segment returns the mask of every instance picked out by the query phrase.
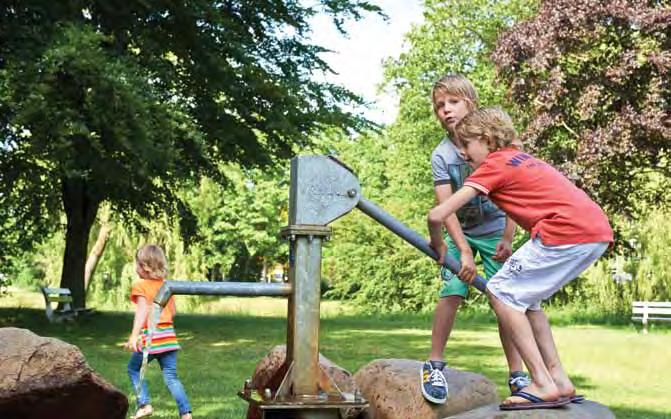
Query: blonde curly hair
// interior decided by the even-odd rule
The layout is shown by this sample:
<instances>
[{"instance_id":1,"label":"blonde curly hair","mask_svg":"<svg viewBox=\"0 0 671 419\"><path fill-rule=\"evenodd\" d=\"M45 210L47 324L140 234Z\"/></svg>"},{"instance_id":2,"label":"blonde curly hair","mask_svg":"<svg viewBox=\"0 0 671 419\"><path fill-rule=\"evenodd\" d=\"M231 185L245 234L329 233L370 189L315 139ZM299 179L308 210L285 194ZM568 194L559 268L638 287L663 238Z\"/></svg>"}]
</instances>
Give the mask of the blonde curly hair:
<instances>
[{"instance_id":1,"label":"blonde curly hair","mask_svg":"<svg viewBox=\"0 0 671 419\"><path fill-rule=\"evenodd\" d=\"M521 143L518 139L513 123L509 115L499 107L483 107L475 110L466 115L455 127L456 136L461 143L465 145L472 141L477 140L485 142L490 152L513 146L517 148L521 148Z\"/></svg>"},{"instance_id":2,"label":"blonde curly hair","mask_svg":"<svg viewBox=\"0 0 671 419\"><path fill-rule=\"evenodd\" d=\"M169 273L167 260L162 248L156 245L150 244L142 247L136 252L136 262L139 268L147 275L147 279L165 279Z\"/></svg>"}]
</instances>

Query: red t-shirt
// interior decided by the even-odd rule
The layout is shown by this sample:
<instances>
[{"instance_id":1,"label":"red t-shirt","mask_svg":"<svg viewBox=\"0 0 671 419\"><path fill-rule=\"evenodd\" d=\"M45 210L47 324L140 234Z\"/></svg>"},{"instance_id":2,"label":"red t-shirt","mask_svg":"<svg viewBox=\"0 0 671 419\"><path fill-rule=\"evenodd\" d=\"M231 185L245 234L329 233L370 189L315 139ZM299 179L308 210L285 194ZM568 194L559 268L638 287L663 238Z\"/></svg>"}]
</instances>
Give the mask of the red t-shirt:
<instances>
[{"instance_id":1,"label":"red t-shirt","mask_svg":"<svg viewBox=\"0 0 671 419\"><path fill-rule=\"evenodd\" d=\"M523 228L531 233L532 238L540 236L543 243L549 245L572 244L613 241L613 233L606 216L600 207L588 197L584 191L578 188L552 166L514 148L506 148L489 154L485 160L465 181L463 185L472 187L486 195L501 209Z\"/></svg>"}]
</instances>

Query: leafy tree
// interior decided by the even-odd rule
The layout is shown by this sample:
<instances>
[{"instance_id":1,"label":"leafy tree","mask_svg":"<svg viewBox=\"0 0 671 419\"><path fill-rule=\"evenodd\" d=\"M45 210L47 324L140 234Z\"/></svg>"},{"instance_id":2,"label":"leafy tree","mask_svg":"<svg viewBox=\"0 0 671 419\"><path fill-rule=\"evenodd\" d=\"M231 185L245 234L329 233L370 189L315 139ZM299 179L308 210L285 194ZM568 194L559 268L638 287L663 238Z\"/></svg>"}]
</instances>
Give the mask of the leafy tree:
<instances>
[{"instance_id":1,"label":"leafy tree","mask_svg":"<svg viewBox=\"0 0 671 419\"><path fill-rule=\"evenodd\" d=\"M413 28L406 38L410 45L407 51L397 59L389 59L386 63L386 82L397 90L400 96L399 124L417 125L417 120L429 122L435 131L439 128L434 121L430 100L430 93L434 82L443 75L449 73L458 73L466 75L474 84L483 104L499 104L505 101L505 87L497 79L494 65L489 57L495 46L498 36L516 22L528 17L535 12L537 2L533 0L457 0L449 2L438 0L425 0L424 23ZM432 136L430 143L436 141Z\"/></svg>"},{"instance_id":2,"label":"leafy tree","mask_svg":"<svg viewBox=\"0 0 671 419\"><path fill-rule=\"evenodd\" d=\"M671 85L668 80L671 67L671 8L668 0L619 0L596 2L588 0L544 0L537 16L515 26L500 39L493 57L503 79L509 84L511 97L526 113L524 139L532 149L559 166L568 176L577 180L600 202L613 212L632 213L639 199L658 203L671 184L671 167L668 160L671 135Z\"/></svg>"},{"instance_id":3,"label":"leafy tree","mask_svg":"<svg viewBox=\"0 0 671 419\"><path fill-rule=\"evenodd\" d=\"M225 188L208 179L201 181L198 194L188 198L198 219L201 239L197 246L203 251L203 264L210 269L220 264L223 274L235 280L255 280L260 277L263 267L269 268L278 263L286 262L288 247L280 238L280 229L287 225L287 212L289 185L289 165L287 161L266 170L243 170L239 167L231 166L225 170L230 181Z\"/></svg>"},{"instance_id":4,"label":"leafy tree","mask_svg":"<svg viewBox=\"0 0 671 419\"><path fill-rule=\"evenodd\" d=\"M85 306L84 269L90 231L101 203L109 201L114 212L129 220L166 212L191 221L188 208L175 191L205 175L222 182L224 178L218 164L231 161L245 167L271 164L274 158L288 158L294 146L308 144L312 134L326 126L360 129L366 121L341 108L362 103L359 98L341 87L313 80L313 74L330 70L318 56L325 49L310 44L308 18L319 11L330 14L339 28L346 18L359 18L362 13L379 9L365 1L319 0L310 7L299 1L226 1L196 0L187 2L123 0L78 0L65 2L46 0L8 0L0 5L0 219L0 236L3 258L18 246L24 247L57 228L61 209L67 218L61 285L72 289L75 307Z\"/></svg>"}]
</instances>

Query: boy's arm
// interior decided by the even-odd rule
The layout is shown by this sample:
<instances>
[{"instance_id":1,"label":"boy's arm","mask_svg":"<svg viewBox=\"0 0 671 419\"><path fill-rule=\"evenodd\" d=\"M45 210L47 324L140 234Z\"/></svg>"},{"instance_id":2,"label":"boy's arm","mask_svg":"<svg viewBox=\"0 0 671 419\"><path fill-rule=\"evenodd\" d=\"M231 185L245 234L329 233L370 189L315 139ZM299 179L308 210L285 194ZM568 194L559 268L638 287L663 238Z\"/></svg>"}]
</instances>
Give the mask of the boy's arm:
<instances>
[{"instance_id":1,"label":"boy's arm","mask_svg":"<svg viewBox=\"0 0 671 419\"><path fill-rule=\"evenodd\" d=\"M438 185L435 189L437 199L440 203L429 212L428 223L431 242L431 246L438 252L440 265L444 262L444 256L446 248L442 235L442 227L444 224L448 232L461 254L461 260L462 268L458 274L459 278L468 282L472 281L475 277L476 273L475 265L470 247L466 241L455 213L460 208L480 192L470 187L463 187L452 195L450 185Z\"/></svg>"},{"instance_id":2,"label":"boy's arm","mask_svg":"<svg viewBox=\"0 0 671 419\"><path fill-rule=\"evenodd\" d=\"M147 319L148 313L148 306L146 298L143 296L136 296L135 299L136 305L137 305L134 318L132 330L127 342L124 346L128 349L134 351L138 351L138 337L140 334L142 327Z\"/></svg>"},{"instance_id":3,"label":"boy's arm","mask_svg":"<svg viewBox=\"0 0 671 419\"><path fill-rule=\"evenodd\" d=\"M466 240L457 217L454 213L444 219L444 225L448 233L461 253L468 252L472 253L471 249ZM439 205L448 200L452 195L452 188L450 184L445 184L443 185L436 185L434 189L436 200Z\"/></svg>"},{"instance_id":4,"label":"boy's arm","mask_svg":"<svg viewBox=\"0 0 671 419\"><path fill-rule=\"evenodd\" d=\"M503 262L512 255L512 242L515 232L516 228L516 224L514 220L508 216L506 216L506 222L502 239L499 243L497 243L495 254L492 258L499 262Z\"/></svg>"}]
</instances>

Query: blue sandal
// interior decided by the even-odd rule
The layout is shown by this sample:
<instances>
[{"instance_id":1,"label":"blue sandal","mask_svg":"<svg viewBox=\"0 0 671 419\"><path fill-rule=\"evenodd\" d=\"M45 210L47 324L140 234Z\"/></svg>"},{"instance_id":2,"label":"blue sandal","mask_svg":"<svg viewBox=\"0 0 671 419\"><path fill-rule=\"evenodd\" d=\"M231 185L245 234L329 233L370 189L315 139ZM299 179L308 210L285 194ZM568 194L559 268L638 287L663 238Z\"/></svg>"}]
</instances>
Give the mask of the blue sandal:
<instances>
[{"instance_id":1,"label":"blue sandal","mask_svg":"<svg viewBox=\"0 0 671 419\"><path fill-rule=\"evenodd\" d=\"M508 382L509 390L510 388L511 395L522 390L524 388L531 384L531 379L528 374L522 371L514 371L510 376ZM585 401L586 397L583 395L573 395L569 397L571 403L579 404Z\"/></svg>"},{"instance_id":2,"label":"blue sandal","mask_svg":"<svg viewBox=\"0 0 671 419\"><path fill-rule=\"evenodd\" d=\"M547 401L530 393L519 391L512 394L514 396L522 398L529 402L517 403L500 404L500 410L512 411L513 410L526 410L546 408L557 408L571 403L571 398L561 398L551 401Z\"/></svg>"},{"instance_id":3,"label":"blue sandal","mask_svg":"<svg viewBox=\"0 0 671 419\"><path fill-rule=\"evenodd\" d=\"M569 397L571 403L575 403L579 404L585 401L586 399L587 398L583 395L574 395Z\"/></svg>"}]
</instances>

